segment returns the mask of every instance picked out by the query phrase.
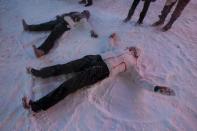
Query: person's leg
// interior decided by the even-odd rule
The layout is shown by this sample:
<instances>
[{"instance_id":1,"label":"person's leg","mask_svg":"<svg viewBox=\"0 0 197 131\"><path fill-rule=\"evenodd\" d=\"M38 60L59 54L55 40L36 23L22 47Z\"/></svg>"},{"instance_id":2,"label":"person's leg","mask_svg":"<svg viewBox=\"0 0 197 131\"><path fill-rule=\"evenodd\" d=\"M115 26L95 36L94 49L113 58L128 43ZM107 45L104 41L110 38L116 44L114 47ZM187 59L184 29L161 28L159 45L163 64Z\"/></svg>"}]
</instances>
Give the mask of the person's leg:
<instances>
[{"instance_id":1,"label":"person's leg","mask_svg":"<svg viewBox=\"0 0 197 131\"><path fill-rule=\"evenodd\" d=\"M139 19L137 23L140 24L142 24L144 19L146 15L151 2L151 0L145 0L144 3L143 9L141 13L140 12L140 16Z\"/></svg>"},{"instance_id":2,"label":"person's leg","mask_svg":"<svg viewBox=\"0 0 197 131\"><path fill-rule=\"evenodd\" d=\"M53 47L56 40L62 36L64 32L70 30L70 29L66 27L66 24L60 23L57 25L56 25L50 34L44 42L42 45L37 48L34 47L34 51L37 57L40 57L48 53L52 47ZM42 51L42 54L38 53L38 51Z\"/></svg>"},{"instance_id":3,"label":"person's leg","mask_svg":"<svg viewBox=\"0 0 197 131\"><path fill-rule=\"evenodd\" d=\"M47 67L43 68L39 70L32 68L27 68L28 73L29 73L37 77L46 78L53 76L61 75L63 74L67 74L75 72L79 72L91 67L93 64L91 63L95 60L94 59L96 60L98 56L96 55L92 55L90 56L86 56L80 59L69 62L65 64L60 64Z\"/></svg>"},{"instance_id":4,"label":"person's leg","mask_svg":"<svg viewBox=\"0 0 197 131\"><path fill-rule=\"evenodd\" d=\"M51 92L47 95L36 101L30 101L30 105L32 110L35 112L37 112L41 110L46 110L52 106L56 104L70 94L75 92L80 89L86 86L92 85L93 84L109 76L109 71L107 67L103 66L94 66L90 68L78 73L72 78L66 81L53 91Z\"/></svg>"},{"instance_id":5,"label":"person's leg","mask_svg":"<svg viewBox=\"0 0 197 131\"><path fill-rule=\"evenodd\" d=\"M162 30L165 31L169 30L172 26L173 24L181 14L184 9L190 1L191 0L179 0L177 5L173 13L169 22L164 26Z\"/></svg>"},{"instance_id":6,"label":"person's leg","mask_svg":"<svg viewBox=\"0 0 197 131\"><path fill-rule=\"evenodd\" d=\"M165 5L162 11L161 10L161 15L159 15L159 20L154 23L153 22L153 26L156 26L164 24L164 22L167 16L173 7L176 3L176 1L174 2L169 5Z\"/></svg>"},{"instance_id":7,"label":"person's leg","mask_svg":"<svg viewBox=\"0 0 197 131\"><path fill-rule=\"evenodd\" d=\"M87 5L86 3L85 7L90 6L93 4L93 0L87 0Z\"/></svg>"},{"instance_id":8,"label":"person's leg","mask_svg":"<svg viewBox=\"0 0 197 131\"><path fill-rule=\"evenodd\" d=\"M22 22L24 30L29 31L51 31L59 22L56 20L50 21L45 23L34 25L29 25L24 21L26 20L22 20Z\"/></svg>"},{"instance_id":9,"label":"person's leg","mask_svg":"<svg viewBox=\"0 0 197 131\"><path fill-rule=\"evenodd\" d=\"M78 2L80 3L78 4L86 4L86 0L82 0Z\"/></svg>"},{"instance_id":10,"label":"person's leg","mask_svg":"<svg viewBox=\"0 0 197 131\"><path fill-rule=\"evenodd\" d=\"M138 4L139 4L140 0L134 0L134 1L129 11L128 15L124 21L124 22L128 22L131 18L133 15Z\"/></svg>"}]
</instances>

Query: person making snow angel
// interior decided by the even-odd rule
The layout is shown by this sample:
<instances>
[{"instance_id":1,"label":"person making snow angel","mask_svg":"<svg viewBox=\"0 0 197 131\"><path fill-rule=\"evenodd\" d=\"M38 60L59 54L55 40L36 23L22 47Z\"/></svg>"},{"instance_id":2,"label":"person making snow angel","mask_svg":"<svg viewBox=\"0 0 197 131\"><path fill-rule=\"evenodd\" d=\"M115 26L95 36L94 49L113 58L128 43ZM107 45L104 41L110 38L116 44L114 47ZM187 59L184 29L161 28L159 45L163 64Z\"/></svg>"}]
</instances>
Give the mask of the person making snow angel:
<instances>
[{"instance_id":1,"label":"person making snow angel","mask_svg":"<svg viewBox=\"0 0 197 131\"><path fill-rule=\"evenodd\" d=\"M93 30L88 22L90 16L90 12L86 10L82 11L84 12L74 12L66 13L56 17L56 20L54 20L44 23L36 25L29 25L24 21L26 20L22 20L23 27L25 31L51 31L50 35L47 38L37 49L35 45L32 45L36 56L39 57L43 56L43 55L47 54L54 45L55 41L62 36L65 31L68 31L73 28L77 25L83 23L81 24L85 24L85 27L89 29L87 30L90 30L91 37L97 38L98 36Z\"/></svg>"},{"instance_id":2,"label":"person making snow angel","mask_svg":"<svg viewBox=\"0 0 197 131\"><path fill-rule=\"evenodd\" d=\"M64 82L58 87L45 96L35 101L31 100L26 96L22 98L23 105L25 109L30 109L34 112L38 112L42 110L46 110L60 101L70 94L75 92L83 87L92 85L106 78L111 76L115 76L122 72L126 72L127 70L131 70L134 77L134 82L138 85L142 87L151 91L166 95L175 95L174 91L167 87L163 86L159 86L149 82L139 73L139 70L136 65L137 60L139 56L139 49L135 47L132 47L124 49L111 51L106 53L102 55L87 55L80 59L69 62L65 64L60 64L47 67L43 68L39 70L32 68L27 68L27 71L34 76L44 78L48 78L53 76L64 75L71 73L76 73L73 77ZM109 38L112 39L115 37L115 33Z\"/></svg>"}]
</instances>

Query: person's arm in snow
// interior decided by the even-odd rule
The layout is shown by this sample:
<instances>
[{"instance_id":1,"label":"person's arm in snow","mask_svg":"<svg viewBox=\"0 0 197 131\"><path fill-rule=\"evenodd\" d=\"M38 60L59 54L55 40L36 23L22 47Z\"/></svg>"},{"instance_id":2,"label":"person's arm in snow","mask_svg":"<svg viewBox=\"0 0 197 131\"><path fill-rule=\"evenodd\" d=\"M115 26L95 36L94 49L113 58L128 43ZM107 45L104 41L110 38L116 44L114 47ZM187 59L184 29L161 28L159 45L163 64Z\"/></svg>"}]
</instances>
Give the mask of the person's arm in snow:
<instances>
[{"instance_id":1,"label":"person's arm in snow","mask_svg":"<svg viewBox=\"0 0 197 131\"><path fill-rule=\"evenodd\" d=\"M153 92L162 94L163 95L175 96L175 94L174 90L170 89L169 87L156 85L147 80L143 78L137 70L135 67L132 73L134 73L135 77L137 77L137 79L136 83L141 87L148 90Z\"/></svg>"}]
</instances>

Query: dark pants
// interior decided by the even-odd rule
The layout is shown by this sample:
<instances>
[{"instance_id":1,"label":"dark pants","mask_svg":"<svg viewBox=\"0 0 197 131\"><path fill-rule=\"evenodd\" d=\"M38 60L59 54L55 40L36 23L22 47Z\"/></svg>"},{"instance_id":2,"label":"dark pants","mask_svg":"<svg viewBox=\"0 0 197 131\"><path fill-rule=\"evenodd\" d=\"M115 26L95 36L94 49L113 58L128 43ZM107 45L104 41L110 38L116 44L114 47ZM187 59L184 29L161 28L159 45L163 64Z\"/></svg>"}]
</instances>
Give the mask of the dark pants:
<instances>
[{"instance_id":1,"label":"dark pants","mask_svg":"<svg viewBox=\"0 0 197 131\"><path fill-rule=\"evenodd\" d=\"M143 21L146 15L151 2L151 0L145 0L144 3L143 9L142 10L140 14L140 16L138 20L138 24L139 22L140 24L144 22ZM139 4L140 0L134 0L134 1L130 9L128 14L127 19L131 19L131 18L133 15L138 4Z\"/></svg>"},{"instance_id":2,"label":"dark pants","mask_svg":"<svg viewBox=\"0 0 197 131\"><path fill-rule=\"evenodd\" d=\"M49 77L54 76L71 73L76 73L74 76L63 83L57 88L51 92L47 95L36 101L31 101L31 107L34 112L37 112L41 110L46 110L57 103L68 95L86 86L92 85L93 84L109 76L109 71L107 66L102 59L100 55L89 55L80 59L64 64L60 65L56 65L44 68L40 69L42 70L38 70L32 69L31 71L33 75L38 77L45 78Z\"/></svg>"},{"instance_id":3,"label":"dark pants","mask_svg":"<svg viewBox=\"0 0 197 131\"><path fill-rule=\"evenodd\" d=\"M174 23L181 14L185 7L186 7L190 0L178 0L177 6L176 7L174 11L171 16L170 21L168 23L170 26ZM168 5L164 6L163 10L162 11L160 17L159 15L160 20L165 21L166 18L169 13L173 7L176 3L175 1L174 3L173 3L170 5Z\"/></svg>"},{"instance_id":4,"label":"dark pants","mask_svg":"<svg viewBox=\"0 0 197 131\"><path fill-rule=\"evenodd\" d=\"M79 3L83 4L92 5L93 4L93 0L81 0ZM87 1L87 2L86 3L86 1Z\"/></svg>"},{"instance_id":5,"label":"dark pants","mask_svg":"<svg viewBox=\"0 0 197 131\"><path fill-rule=\"evenodd\" d=\"M44 23L36 25L28 25L28 30L31 31L51 31L50 35L47 38L38 48L39 49L43 51L46 55L54 45L55 41L62 36L64 32L69 30L71 29L67 27L68 23L63 20L57 19L55 20Z\"/></svg>"}]
</instances>

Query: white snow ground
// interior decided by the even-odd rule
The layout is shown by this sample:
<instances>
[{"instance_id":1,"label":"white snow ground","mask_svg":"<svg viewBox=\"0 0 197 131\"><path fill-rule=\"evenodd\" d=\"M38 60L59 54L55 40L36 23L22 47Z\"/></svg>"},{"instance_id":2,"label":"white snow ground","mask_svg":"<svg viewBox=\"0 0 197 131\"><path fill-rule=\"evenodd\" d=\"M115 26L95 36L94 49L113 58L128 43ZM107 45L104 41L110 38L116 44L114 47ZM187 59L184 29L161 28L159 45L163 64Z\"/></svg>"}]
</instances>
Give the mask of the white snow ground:
<instances>
[{"instance_id":1,"label":"white snow ground","mask_svg":"<svg viewBox=\"0 0 197 131\"><path fill-rule=\"evenodd\" d=\"M173 29L165 33L160 32L159 28L154 28L149 25L158 19L158 15L163 7L165 0L158 0L152 4L142 26L134 26L143 5L141 3L136 12L131 22L124 24L122 22L127 13L132 0L95 0L94 6L85 8L77 4L78 0L0 0L0 131L7 131L15 130L19 131L28 130L44 131L47 130L52 131L56 130L87 131L166 131L197 131L197 21L197 0L193 0L184 11L182 15L174 25ZM25 94L31 96L32 99L37 99L44 95L59 85L66 78L63 76L44 80L32 77L26 73L25 67L32 66L37 68L70 61L88 54L95 54L106 51L110 48L102 43L111 32L116 32L119 36L121 40L120 47L137 46L141 48L143 52L139 63L140 68L147 78L156 83L166 85L172 88L176 91L176 96L172 97L164 96L147 91L134 85L130 79L130 73L123 74L115 78L109 78L87 89L81 90L67 97L62 101L47 111L39 113L34 116L23 108L21 104L21 99ZM24 18L29 23L40 23L51 19L58 14L71 11L81 11L86 8L92 12L91 22L99 34L99 39L94 39L90 38L88 32L81 27L63 35L54 48L49 54L40 59L36 59L31 48L32 44L39 45L47 37L48 33L31 33L22 31L21 19Z\"/></svg>"}]
</instances>

